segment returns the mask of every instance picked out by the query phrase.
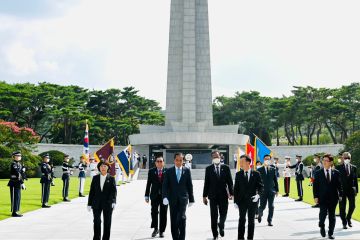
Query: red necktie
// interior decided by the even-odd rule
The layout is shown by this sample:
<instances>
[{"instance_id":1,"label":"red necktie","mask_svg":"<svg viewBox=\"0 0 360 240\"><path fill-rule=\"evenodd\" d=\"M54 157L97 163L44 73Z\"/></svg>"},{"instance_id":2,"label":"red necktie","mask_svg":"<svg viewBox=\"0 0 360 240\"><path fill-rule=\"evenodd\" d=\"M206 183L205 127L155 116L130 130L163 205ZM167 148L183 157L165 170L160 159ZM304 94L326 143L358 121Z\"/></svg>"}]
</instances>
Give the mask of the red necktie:
<instances>
[{"instance_id":1,"label":"red necktie","mask_svg":"<svg viewBox=\"0 0 360 240\"><path fill-rule=\"evenodd\" d=\"M162 179L162 170L160 168L158 176L160 183Z\"/></svg>"}]
</instances>

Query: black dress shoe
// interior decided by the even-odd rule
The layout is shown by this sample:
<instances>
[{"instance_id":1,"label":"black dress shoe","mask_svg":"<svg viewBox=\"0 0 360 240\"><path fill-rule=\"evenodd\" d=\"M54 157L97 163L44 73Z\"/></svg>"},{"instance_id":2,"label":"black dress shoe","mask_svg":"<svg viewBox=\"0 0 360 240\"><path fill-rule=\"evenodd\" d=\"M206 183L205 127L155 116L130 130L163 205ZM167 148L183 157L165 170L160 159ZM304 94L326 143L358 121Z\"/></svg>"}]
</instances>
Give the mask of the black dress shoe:
<instances>
[{"instance_id":1,"label":"black dress shoe","mask_svg":"<svg viewBox=\"0 0 360 240\"><path fill-rule=\"evenodd\" d=\"M331 239L336 239L332 236L334 235L329 235L328 238Z\"/></svg>"},{"instance_id":2,"label":"black dress shoe","mask_svg":"<svg viewBox=\"0 0 360 240\"><path fill-rule=\"evenodd\" d=\"M50 208L51 206L44 204L43 203L42 208Z\"/></svg>"},{"instance_id":3,"label":"black dress shoe","mask_svg":"<svg viewBox=\"0 0 360 240\"><path fill-rule=\"evenodd\" d=\"M258 221L260 224L262 220L262 216L259 215L258 217Z\"/></svg>"},{"instance_id":4,"label":"black dress shoe","mask_svg":"<svg viewBox=\"0 0 360 240\"><path fill-rule=\"evenodd\" d=\"M272 226L274 225L270 222L268 222L268 226Z\"/></svg>"},{"instance_id":5,"label":"black dress shoe","mask_svg":"<svg viewBox=\"0 0 360 240\"><path fill-rule=\"evenodd\" d=\"M156 237L156 236L158 233L158 229L154 229L153 234L152 232L152 237Z\"/></svg>"},{"instance_id":6,"label":"black dress shoe","mask_svg":"<svg viewBox=\"0 0 360 240\"><path fill-rule=\"evenodd\" d=\"M323 226L321 229L320 227L320 233L322 237L325 237L326 236L325 229Z\"/></svg>"},{"instance_id":7,"label":"black dress shoe","mask_svg":"<svg viewBox=\"0 0 360 240\"><path fill-rule=\"evenodd\" d=\"M319 208L321 206L318 204L314 205L313 204L312 208Z\"/></svg>"},{"instance_id":8,"label":"black dress shoe","mask_svg":"<svg viewBox=\"0 0 360 240\"><path fill-rule=\"evenodd\" d=\"M79 194L79 197L85 197L85 195L81 194Z\"/></svg>"},{"instance_id":9,"label":"black dress shoe","mask_svg":"<svg viewBox=\"0 0 360 240\"><path fill-rule=\"evenodd\" d=\"M22 214L14 213L13 212L12 217L22 217L23 215Z\"/></svg>"},{"instance_id":10,"label":"black dress shoe","mask_svg":"<svg viewBox=\"0 0 360 240\"><path fill-rule=\"evenodd\" d=\"M225 233L224 234L224 230L222 227L221 229L218 223L219 231L219 233L221 237L224 237Z\"/></svg>"},{"instance_id":11,"label":"black dress shoe","mask_svg":"<svg viewBox=\"0 0 360 240\"><path fill-rule=\"evenodd\" d=\"M348 222L349 227L352 227L352 224L351 219L347 219L347 224Z\"/></svg>"},{"instance_id":12,"label":"black dress shoe","mask_svg":"<svg viewBox=\"0 0 360 240\"><path fill-rule=\"evenodd\" d=\"M299 198L294 201L303 201L303 198Z\"/></svg>"},{"instance_id":13,"label":"black dress shoe","mask_svg":"<svg viewBox=\"0 0 360 240\"><path fill-rule=\"evenodd\" d=\"M164 233L162 232L160 232L159 236L160 238L164 238Z\"/></svg>"},{"instance_id":14,"label":"black dress shoe","mask_svg":"<svg viewBox=\"0 0 360 240\"><path fill-rule=\"evenodd\" d=\"M346 224L343 224L343 229L348 229Z\"/></svg>"},{"instance_id":15,"label":"black dress shoe","mask_svg":"<svg viewBox=\"0 0 360 240\"><path fill-rule=\"evenodd\" d=\"M283 197L289 197L289 195L287 194L283 195L281 196Z\"/></svg>"},{"instance_id":16,"label":"black dress shoe","mask_svg":"<svg viewBox=\"0 0 360 240\"><path fill-rule=\"evenodd\" d=\"M64 198L63 201L65 202L69 202L71 201L67 198Z\"/></svg>"}]
</instances>

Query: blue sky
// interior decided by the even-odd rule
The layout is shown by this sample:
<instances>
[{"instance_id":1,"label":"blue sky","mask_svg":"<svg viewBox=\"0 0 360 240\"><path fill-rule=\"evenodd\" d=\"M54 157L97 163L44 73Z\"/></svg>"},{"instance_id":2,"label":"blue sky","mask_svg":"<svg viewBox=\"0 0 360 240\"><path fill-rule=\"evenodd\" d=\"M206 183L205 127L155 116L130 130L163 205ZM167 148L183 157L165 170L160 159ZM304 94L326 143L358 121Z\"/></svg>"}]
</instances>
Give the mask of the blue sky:
<instances>
[{"instance_id":1,"label":"blue sky","mask_svg":"<svg viewBox=\"0 0 360 240\"><path fill-rule=\"evenodd\" d=\"M61 84L73 84L92 89L121 88L127 86L135 86L143 96L158 100L164 107L166 90L167 55L170 11L170 0L11 0L0 0L0 79L9 82L38 82L43 81ZM213 95L233 95L235 91L243 91L256 90L267 96L289 95L293 86L337 87L354 82L358 82L360 78L360 14L360 1L321 1L305 0L299 1L275 0L271 1L209 0L209 6Z\"/></svg>"}]
</instances>

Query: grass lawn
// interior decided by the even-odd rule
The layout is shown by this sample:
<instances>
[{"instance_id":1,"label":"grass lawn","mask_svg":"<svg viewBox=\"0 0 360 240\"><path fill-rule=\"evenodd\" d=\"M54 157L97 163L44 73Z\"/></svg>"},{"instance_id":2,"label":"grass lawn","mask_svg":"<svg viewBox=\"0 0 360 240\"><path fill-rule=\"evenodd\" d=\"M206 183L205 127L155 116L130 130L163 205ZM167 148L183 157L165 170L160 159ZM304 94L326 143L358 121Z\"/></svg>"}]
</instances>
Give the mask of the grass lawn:
<instances>
[{"instance_id":1,"label":"grass lawn","mask_svg":"<svg viewBox=\"0 0 360 240\"><path fill-rule=\"evenodd\" d=\"M24 213L41 208L41 186L39 178L32 178L25 182L27 189L22 191L22 196L20 209L20 213ZM0 221L11 216L10 193L9 187L7 185L9 179L0 179ZM57 203L62 202L62 188L63 184L61 178L55 178L55 186L52 186L50 189L49 206ZM72 199L78 197L79 192L78 189L79 185L79 181L77 177L71 177L69 189L69 198ZM84 194L86 195L89 193L91 180L87 177L85 184Z\"/></svg>"},{"instance_id":2,"label":"grass lawn","mask_svg":"<svg viewBox=\"0 0 360 240\"><path fill-rule=\"evenodd\" d=\"M314 202L312 188L312 187L307 185L309 184L309 179L305 179L303 182L303 186L304 194L303 198L304 202L314 205L315 204ZM291 178L290 194L290 198L298 199L296 182L294 178ZM360 221L360 197L359 194L356 198L356 208L353 214L353 219ZM279 188L280 194L284 194L284 183L283 178L279 178ZM360 184L360 180L358 178L358 180ZM348 208L348 203L347 206ZM337 211L338 213L338 208Z\"/></svg>"}]
</instances>

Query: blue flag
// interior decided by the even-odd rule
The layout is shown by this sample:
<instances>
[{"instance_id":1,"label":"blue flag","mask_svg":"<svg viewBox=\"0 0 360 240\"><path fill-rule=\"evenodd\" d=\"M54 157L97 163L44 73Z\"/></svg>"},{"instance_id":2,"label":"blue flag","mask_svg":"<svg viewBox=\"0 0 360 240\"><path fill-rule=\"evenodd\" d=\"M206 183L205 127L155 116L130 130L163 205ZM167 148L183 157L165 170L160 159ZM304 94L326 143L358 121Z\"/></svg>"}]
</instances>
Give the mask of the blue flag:
<instances>
[{"instance_id":1,"label":"blue flag","mask_svg":"<svg viewBox=\"0 0 360 240\"><path fill-rule=\"evenodd\" d=\"M125 178L129 177L130 171L130 163L128 155L128 152L129 146L126 148L121 152L117 155L117 160L119 164L121 169L122 169L122 173L127 177Z\"/></svg>"},{"instance_id":2,"label":"blue flag","mask_svg":"<svg viewBox=\"0 0 360 240\"><path fill-rule=\"evenodd\" d=\"M262 164L264 161L264 156L267 155L272 155L272 152L257 136L255 140L256 161L260 161Z\"/></svg>"}]
</instances>

